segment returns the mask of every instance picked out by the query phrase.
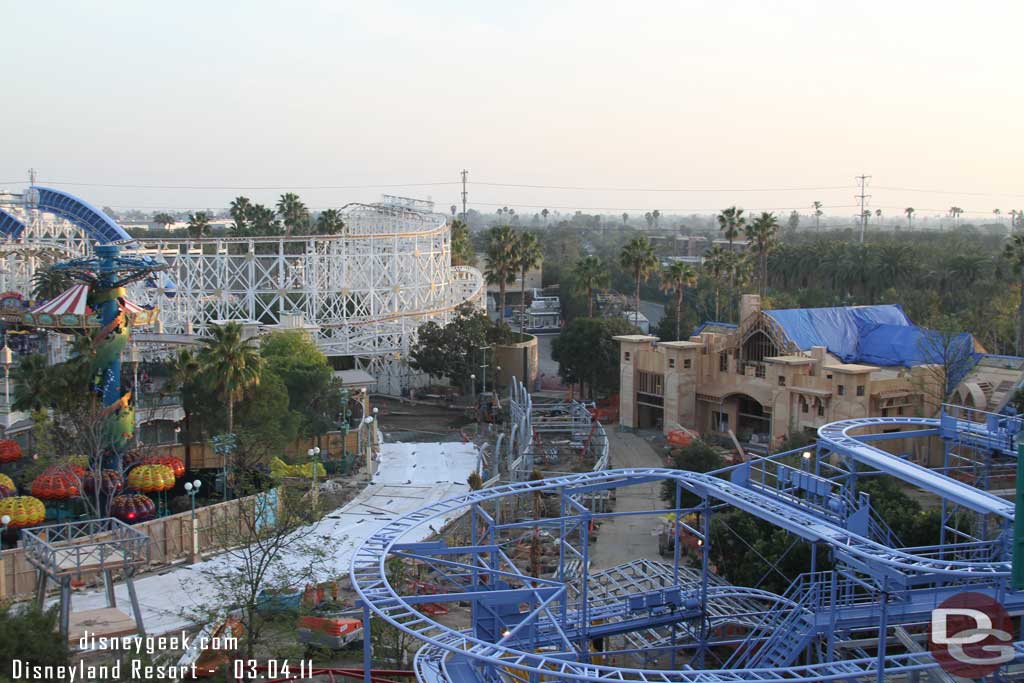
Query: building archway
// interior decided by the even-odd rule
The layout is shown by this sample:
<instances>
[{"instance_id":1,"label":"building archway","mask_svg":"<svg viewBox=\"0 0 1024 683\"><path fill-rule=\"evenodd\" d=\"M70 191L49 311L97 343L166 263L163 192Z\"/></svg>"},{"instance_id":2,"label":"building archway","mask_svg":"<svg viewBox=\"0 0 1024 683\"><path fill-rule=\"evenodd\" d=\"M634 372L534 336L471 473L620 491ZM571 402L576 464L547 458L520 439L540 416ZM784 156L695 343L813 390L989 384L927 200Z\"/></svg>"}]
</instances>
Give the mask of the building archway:
<instances>
[{"instance_id":1,"label":"building archway","mask_svg":"<svg viewBox=\"0 0 1024 683\"><path fill-rule=\"evenodd\" d=\"M754 397L744 393L736 393L725 396L722 403L723 413L729 417L725 421L741 443L766 445L770 442L771 424L771 416L770 411L766 411L764 405Z\"/></svg>"}]
</instances>

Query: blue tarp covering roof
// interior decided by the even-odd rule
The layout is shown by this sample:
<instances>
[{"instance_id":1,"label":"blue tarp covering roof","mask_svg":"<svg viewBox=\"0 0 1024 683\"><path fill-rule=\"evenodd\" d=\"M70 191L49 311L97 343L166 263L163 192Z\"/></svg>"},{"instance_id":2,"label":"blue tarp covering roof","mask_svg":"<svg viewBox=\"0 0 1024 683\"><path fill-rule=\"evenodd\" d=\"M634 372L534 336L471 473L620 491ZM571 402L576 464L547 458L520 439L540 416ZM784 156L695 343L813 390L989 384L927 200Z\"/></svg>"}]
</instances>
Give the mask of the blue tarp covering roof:
<instances>
[{"instance_id":1,"label":"blue tarp covering roof","mask_svg":"<svg viewBox=\"0 0 1024 683\"><path fill-rule=\"evenodd\" d=\"M691 335L692 336L699 336L707 328L718 328L735 329L739 326L733 323L731 323L712 321L706 321L695 328Z\"/></svg>"},{"instance_id":2,"label":"blue tarp covering roof","mask_svg":"<svg viewBox=\"0 0 1024 683\"><path fill-rule=\"evenodd\" d=\"M913 324L899 305L868 306L800 309L767 310L763 312L774 320L802 351L815 346L823 346L845 363L863 363L885 366L910 366L931 363L942 363L944 353L958 358L974 353L973 337L966 333L959 334L949 344L939 333L921 328Z\"/></svg>"}]
</instances>

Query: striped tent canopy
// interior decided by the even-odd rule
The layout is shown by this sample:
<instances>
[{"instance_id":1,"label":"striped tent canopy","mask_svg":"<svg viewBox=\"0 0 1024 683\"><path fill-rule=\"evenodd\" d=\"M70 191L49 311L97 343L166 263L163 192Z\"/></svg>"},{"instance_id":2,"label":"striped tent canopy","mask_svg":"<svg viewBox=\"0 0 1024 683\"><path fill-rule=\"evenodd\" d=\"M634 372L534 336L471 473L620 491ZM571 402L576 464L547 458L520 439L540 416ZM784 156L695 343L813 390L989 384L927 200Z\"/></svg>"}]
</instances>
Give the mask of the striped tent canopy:
<instances>
[{"instance_id":1,"label":"striped tent canopy","mask_svg":"<svg viewBox=\"0 0 1024 683\"><path fill-rule=\"evenodd\" d=\"M60 295L38 305L22 315L22 323L35 327L74 329L100 327L98 315L87 304L90 287L85 284L75 284ZM123 298L121 305L122 309L133 326L150 325L157 320L159 308L147 309Z\"/></svg>"}]
</instances>

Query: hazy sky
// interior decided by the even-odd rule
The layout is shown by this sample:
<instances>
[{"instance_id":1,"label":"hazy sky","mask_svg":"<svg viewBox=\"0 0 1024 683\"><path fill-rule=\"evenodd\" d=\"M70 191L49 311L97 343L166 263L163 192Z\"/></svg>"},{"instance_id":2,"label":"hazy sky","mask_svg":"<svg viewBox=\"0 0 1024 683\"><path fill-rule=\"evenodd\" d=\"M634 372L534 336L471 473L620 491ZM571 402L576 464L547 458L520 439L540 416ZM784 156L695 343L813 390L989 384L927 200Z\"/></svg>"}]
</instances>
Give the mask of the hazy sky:
<instances>
[{"instance_id":1,"label":"hazy sky","mask_svg":"<svg viewBox=\"0 0 1024 683\"><path fill-rule=\"evenodd\" d=\"M506 204L531 213L541 207L601 207L611 211L707 212L734 203L753 208L807 207L818 198L838 216L852 213L855 174L873 174L871 206L895 215L905 206L943 210L954 204L976 212L1024 207L1024 96L1020 39L1024 2L900 1L850 3L826 0L736 2L456 1L189 2L0 0L0 65L4 74L0 91L0 185L14 190L30 166L39 169L41 182L198 186L330 186L457 181L460 168L470 169L470 182L629 188L694 188L694 192L556 190L471 185L471 203L482 211ZM270 202L281 190L147 189L61 186L96 203L122 207L223 207L240 192ZM455 184L430 187L298 190L313 208L376 199L381 192L433 197L444 209L459 197ZM838 189L750 192L728 190L789 187ZM939 189L951 194L912 193L884 187Z\"/></svg>"}]
</instances>

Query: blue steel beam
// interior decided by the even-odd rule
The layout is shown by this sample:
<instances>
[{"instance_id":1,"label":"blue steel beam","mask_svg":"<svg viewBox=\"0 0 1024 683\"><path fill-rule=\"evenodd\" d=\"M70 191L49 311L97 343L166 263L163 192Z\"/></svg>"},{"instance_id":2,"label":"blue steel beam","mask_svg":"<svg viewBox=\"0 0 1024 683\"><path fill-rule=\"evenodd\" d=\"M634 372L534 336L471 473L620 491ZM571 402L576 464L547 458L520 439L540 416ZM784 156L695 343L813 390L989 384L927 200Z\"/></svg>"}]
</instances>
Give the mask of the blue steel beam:
<instances>
[{"instance_id":1,"label":"blue steel beam","mask_svg":"<svg viewBox=\"0 0 1024 683\"><path fill-rule=\"evenodd\" d=\"M25 229L25 224L19 218L0 208L0 233L5 237L13 239L19 238Z\"/></svg>"},{"instance_id":2,"label":"blue steel beam","mask_svg":"<svg viewBox=\"0 0 1024 683\"><path fill-rule=\"evenodd\" d=\"M43 210L60 216L79 226L90 238L99 244L106 244L131 241L132 237L110 217L84 200L63 191L35 185L38 197L38 207Z\"/></svg>"}]
</instances>

